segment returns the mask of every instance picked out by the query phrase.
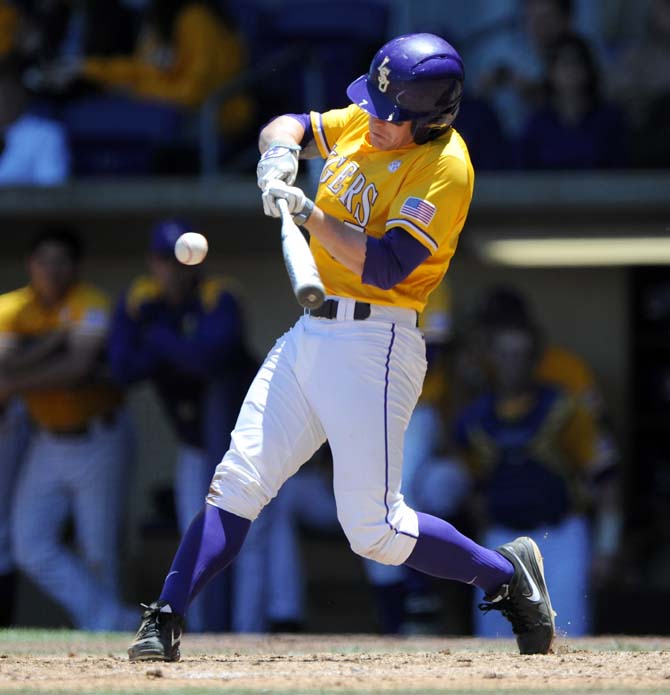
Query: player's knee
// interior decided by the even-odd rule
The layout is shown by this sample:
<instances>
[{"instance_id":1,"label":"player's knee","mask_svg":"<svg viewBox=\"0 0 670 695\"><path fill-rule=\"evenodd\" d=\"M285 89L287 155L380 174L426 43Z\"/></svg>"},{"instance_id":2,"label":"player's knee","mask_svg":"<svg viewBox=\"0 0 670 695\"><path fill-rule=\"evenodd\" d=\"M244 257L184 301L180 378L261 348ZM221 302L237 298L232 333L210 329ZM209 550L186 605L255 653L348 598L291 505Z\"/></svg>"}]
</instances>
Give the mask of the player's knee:
<instances>
[{"instance_id":1,"label":"player's knee","mask_svg":"<svg viewBox=\"0 0 670 695\"><path fill-rule=\"evenodd\" d=\"M257 518L264 506L269 502L273 495L258 473L259 467L254 465L254 461L238 452L229 450L218 465L210 485L209 491L206 499L209 504L218 507L236 515L253 521Z\"/></svg>"},{"instance_id":2,"label":"player's knee","mask_svg":"<svg viewBox=\"0 0 670 695\"><path fill-rule=\"evenodd\" d=\"M363 557L387 565L395 565L402 564L405 559L396 542L396 533L387 525L382 522L371 526L360 523L341 521L342 527L353 551Z\"/></svg>"}]
</instances>

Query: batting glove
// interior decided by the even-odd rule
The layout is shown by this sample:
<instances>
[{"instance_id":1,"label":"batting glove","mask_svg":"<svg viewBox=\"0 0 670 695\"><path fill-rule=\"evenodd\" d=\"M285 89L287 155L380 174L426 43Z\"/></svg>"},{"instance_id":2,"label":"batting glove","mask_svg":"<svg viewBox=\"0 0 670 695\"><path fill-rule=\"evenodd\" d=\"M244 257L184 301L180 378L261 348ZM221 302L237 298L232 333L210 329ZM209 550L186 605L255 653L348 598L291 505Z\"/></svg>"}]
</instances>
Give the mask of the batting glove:
<instances>
[{"instance_id":1,"label":"batting glove","mask_svg":"<svg viewBox=\"0 0 670 695\"><path fill-rule=\"evenodd\" d=\"M314 208L314 204L305 194L300 188L288 185L280 180L273 179L269 181L264 190L262 196L263 206L265 215L272 217L280 217L280 211L276 201L280 198L286 200L288 209L293 216L295 222L300 225L305 223L311 214Z\"/></svg>"},{"instance_id":2,"label":"batting glove","mask_svg":"<svg viewBox=\"0 0 670 695\"><path fill-rule=\"evenodd\" d=\"M289 185L293 184L297 176L298 170L298 157L301 147L294 143L273 141L268 148L262 155L257 166L257 179L259 187L262 191L271 180L279 180L283 181Z\"/></svg>"}]
</instances>

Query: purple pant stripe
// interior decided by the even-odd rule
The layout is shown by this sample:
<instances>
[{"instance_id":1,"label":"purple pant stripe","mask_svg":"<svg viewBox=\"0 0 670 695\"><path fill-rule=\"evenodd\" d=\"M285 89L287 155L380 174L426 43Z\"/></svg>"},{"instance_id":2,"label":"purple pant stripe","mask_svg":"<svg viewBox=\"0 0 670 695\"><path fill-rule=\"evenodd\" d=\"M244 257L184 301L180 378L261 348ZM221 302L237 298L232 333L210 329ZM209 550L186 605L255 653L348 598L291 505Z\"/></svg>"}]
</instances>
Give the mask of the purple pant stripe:
<instances>
[{"instance_id":1,"label":"purple pant stripe","mask_svg":"<svg viewBox=\"0 0 670 695\"><path fill-rule=\"evenodd\" d=\"M385 519L386 523L392 530L397 531L390 522L389 517L390 510L388 504L388 490L389 468L388 437L388 393L389 383L390 361L393 346L395 338L395 324L391 324L391 338L387 354L386 363L384 398L384 436L385 458L385 482L384 503L386 511Z\"/></svg>"},{"instance_id":2,"label":"purple pant stripe","mask_svg":"<svg viewBox=\"0 0 670 695\"><path fill-rule=\"evenodd\" d=\"M391 325L391 338L387 354L386 365L384 399L384 436L385 458L385 482L384 503L386 511L385 520L386 524L397 534L408 536L412 538L417 538L414 535L397 529L391 523L389 519L390 509L388 504L389 482L389 458L388 435L388 392L389 384L390 362L393 347L395 339L395 324Z\"/></svg>"}]
</instances>

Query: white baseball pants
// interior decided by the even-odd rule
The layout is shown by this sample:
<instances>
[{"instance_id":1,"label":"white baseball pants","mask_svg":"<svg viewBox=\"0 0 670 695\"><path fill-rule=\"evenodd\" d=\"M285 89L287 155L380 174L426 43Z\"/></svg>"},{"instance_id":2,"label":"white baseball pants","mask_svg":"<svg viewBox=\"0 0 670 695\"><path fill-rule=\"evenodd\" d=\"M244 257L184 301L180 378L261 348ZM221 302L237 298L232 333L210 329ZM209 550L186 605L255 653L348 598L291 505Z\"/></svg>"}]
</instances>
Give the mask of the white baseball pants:
<instances>
[{"instance_id":1,"label":"white baseball pants","mask_svg":"<svg viewBox=\"0 0 670 695\"><path fill-rule=\"evenodd\" d=\"M274 345L249 389L231 437L231 447L217 467L207 501L213 505L253 521L282 485L328 438L334 459L334 489L339 521L355 553L385 564L402 564L413 550L418 532L417 515L405 503L400 491L404 434L422 387L426 369L425 346L411 310L374 306L368 320L353 320L353 300L339 300L337 319L318 318L305 315Z\"/></svg>"},{"instance_id":2,"label":"white baseball pants","mask_svg":"<svg viewBox=\"0 0 670 695\"><path fill-rule=\"evenodd\" d=\"M95 423L88 434L69 437L52 435L42 430L35 433L17 483L12 514L12 530L13 550L17 564L44 592L60 604L69 614L75 627L88 630L130 629L137 619L137 612L124 607L119 597L118 586L118 569L120 533L129 459L130 421L124 412L113 425ZM62 528L70 513L73 517L77 544L81 553L75 553L61 542Z\"/></svg>"}]
</instances>

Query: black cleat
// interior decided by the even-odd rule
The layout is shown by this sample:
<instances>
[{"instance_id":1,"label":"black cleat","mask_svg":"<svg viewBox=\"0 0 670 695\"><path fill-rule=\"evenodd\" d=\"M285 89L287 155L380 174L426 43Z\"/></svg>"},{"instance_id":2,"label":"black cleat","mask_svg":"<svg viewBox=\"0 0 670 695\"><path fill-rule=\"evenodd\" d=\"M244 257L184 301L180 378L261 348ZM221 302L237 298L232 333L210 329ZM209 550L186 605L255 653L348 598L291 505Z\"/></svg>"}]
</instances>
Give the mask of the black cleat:
<instances>
[{"instance_id":1,"label":"black cleat","mask_svg":"<svg viewBox=\"0 0 670 695\"><path fill-rule=\"evenodd\" d=\"M166 602L159 600L147 606L142 604L145 609L139 629L128 651L129 661L178 661L180 657L180 642L184 624L182 617L170 612L162 612L161 608L168 606Z\"/></svg>"},{"instance_id":2,"label":"black cleat","mask_svg":"<svg viewBox=\"0 0 670 695\"><path fill-rule=\"evenodd\" d=\"M511 562L514 568L514 574L509 584L503 584L495 594L485 596L485 603L478 604L481 611L499 610L511 622L521 654L546 654L550 652L555 633L554 612L552 608L544 576L542 558L538 547L532 539L527 537L520 537L499 547L497 551Z\"/></svg>"}]
</instances>

